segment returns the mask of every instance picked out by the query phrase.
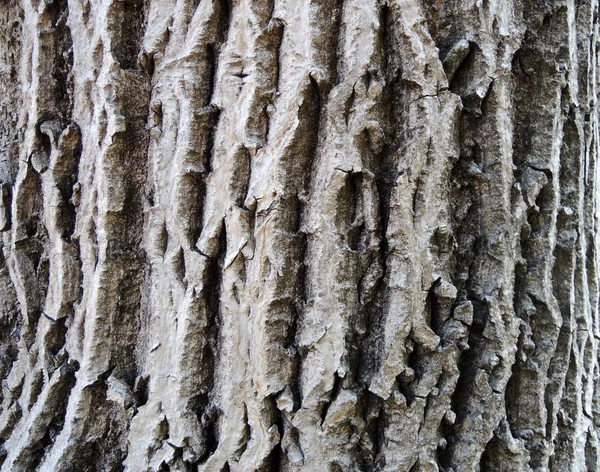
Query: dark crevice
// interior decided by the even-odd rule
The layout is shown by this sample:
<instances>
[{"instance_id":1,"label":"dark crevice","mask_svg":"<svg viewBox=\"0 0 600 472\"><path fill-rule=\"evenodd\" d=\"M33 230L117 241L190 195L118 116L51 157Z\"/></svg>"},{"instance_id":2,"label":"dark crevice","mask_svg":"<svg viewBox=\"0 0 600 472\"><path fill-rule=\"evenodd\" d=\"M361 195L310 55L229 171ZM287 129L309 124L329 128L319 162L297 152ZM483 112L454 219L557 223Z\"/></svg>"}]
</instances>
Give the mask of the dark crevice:
<instances>
[{"instance_id":1,"label":"dark crevice","mask_svg":"<svg viewBox=\"0 0 600 472\"><path fill-rule=\"evenodd\" d=\"M219 443L218 426L221 414L221 412L215 408L211 408L204 414L201 422L205 438L205 452L199 459L197 463L200 465L204 464L212 455L217 449Z\"/></svg>"},{"instance_id":2,"label":"dark crevice","mask_svg":"<svg viewBox=\"0 0 600 472\"><path fill-rule=\"evenodd\" d=\"M284 455L283 451L281 449L281 445L277 444L271 451L265 461L263 465L257 469L257 472L280 472L284 470L282 465L283 461L282 459Z\"/></svg>"},{"instance_id":3,"label":"dark crevice","mask_svg":"<svg viewBox=\"0 0 600 472\"><path fill-rule=\"evenodd\" d=\"M471 74L475 73L476 70L481 70L481 68L477 69L479 56L481 55L481 51L479 47L476 43L470 43L470 48L469 53L456 70L452 80L449 85L450 91L461 96L460 92L464 90L470 80L472 80Z\"/></svg>"},{"instance_id":4,"label":"dark crevice","mask_svg":"<svg viewBox=\"0 0 600 472\"><path fill-rule=\"evenodd\" d=\"M410 407L415 401L416 397L410 383L406 381L399 375L396 379L396 385L399 391L406 400L407 407Z\"/></svg>"},{"instance_id":5,"label":"dark crevice","mask_svg":"<svg viewBox=\"0 0 600 472\"><path fill-rule=\"evenodd\" d=\"M288 420L287 423L281 412L277 407L276 402L275 395L271 395L264 400L264 410L270 412L270 417L271 424L276 425L279 433L279 437L283 438L286 431L285 423L290 427L292 427ZM282 465L284 454L281 446L281 439L273 448L262 464L257 469L258 472L279 472L283 470Z\"/></svg>"},{"instance_id":6,"label":"dark crevice","mask_svg":"<svg viewBox=\"0 0 600 472\"><path fill-rule=\"evenodd\" d=\"M321 407L321 411L320 415L321 419L321 427L323 427L324 422L327 416L328 411L331 405L337 396L342 386L342 380L339 376L337 372L334 375L334 381L332 389L329 393L329 398L323 401Z\"/></svg>"},{"instance_id":7,"label":"dark crevice","mask_svg":"<svg viewBox=\"0 0 600 472\"><path fill-rule=\"evenodd\" d=\"M251 439L251 435L252 431L250 426L248 422L248 409L246 404L244 403L243 407L244 411L243 420L242 420L244 425L243 432L241 440L241 444L234 454L235 458L239 458L247 451L248 443Z\"/></svg>"},{"instance_id":8,"label":"dark crevice","mask_svg":"<svg viewBox=\"0 0 600 472\"><path fill-rule=\"evenodd\" d=\"M310 235L306 234L303 226L306 216L308 205L308 197L314 173L313 164L316 156L323 123L322 104L324 100L321 89L315 79L309 74L308 83L303 94L302 104L298 112L299 125L294 143L290 147L291 152L285 157L290 181L296 189L296 215L289 229L295 232L298 241L297 260L299 261L295 279L295 300L292 310L293 318L289 332L289 338L294 338L295 353L292 367L293 377L290 386L294 395L294 411L300 408L301 389L300 382L300 372L307 353L298 347L297 333L309 296L308 264Z\"/></svg>"},{"instance_id":9,"label":"dark crevice","mask_svg":"<svg viewBox=\"0 0 600 472\"><path fill-rule=\"evenodd\" d=\"M218 56L219 52L216 45L212 44L208 44L206 48L206 62L207 90L206 99L203 106L208 107L211 103L214 93L215 85L216 81L216 77L218 66Z\"/></svg>"},{"instance_id":10,"label":"dark crevice","mask_svg":"<svg viewBox=\"0 0 600 472\"><path fill-rule=\"evenodd\" d=\"M200 368L201 392L192 408L195 412L202 426L205 440L205 449L198 463L203 464L216 450L219 444L218 429L219 419L222 413L214 404L212 400L212 392L215 380L214 375L219 356L219 351L222 321L221 316L221 303L223 268L227 251L227 240L225 223L223 222L219 237L217 256L210 260L204 277L204 293L207 318L207 326L204 334L206 341L203 349L202 360Z\"/></svg>"},{"instance_id":11,"label":"dark crevice","mask_svg":"<svg viewBox=\"0 0 600 472\"><path fill-rule=\"evenodd\" d=\"M351 172L347 174L345 182L339 193L336 208L336 225L340 234L350 249L354 251L360 250L359 245L362 233L364 232L364 223L362 220L362 184L363 178L361 173L355 173Z\"/></svg>"},{"instance_id":12,"label":"dark crevice","mask_svg":"<svg viewBox=\"0 0 600 472\"><path fill-rule=\"evenodd\" d=\"M445 468L452 468L454 460L454 446L459 437L458 427L469 414L469 407L472 397L479 356L483 355L480 346L484 343L483 332L489 316L489 310L486 303L477 295L478 289L473 280L473 276L478 266L487 253L487 245L481 235L482 207L477 186L483 163L483 151L477 140L471 138L471 132L477 137L478 118L467 112L463 116L459 140L462 144L461 154L452 171L451 177L453 184L450 200L452 204L452 224L456 248L454 252L455 262L451 279L458 292L457 301L471 301L473 308L473 324L469 331L468 340L461 349L461 353L458 362L459 377L451 399L451 410L457 414L454 424L442 423L442 435L447 441L447 447L438 449L439 464ZM464 61L455 75L455 79L461 77L462 70L469 71L475 60L472 47L471 54L472 58Z\"/></svg>"},{"instance_id":13,"label":"dark crevice","mask_svg":"<svg viewBox=\"0 0 600 472\"><path fill-rule=\"evenodd\" d=\"M346 101L345 105L344 106L344 117L346 126L348 129L351 114L353 111L353 107L355 100L356 96L355 87L354 85L351 93Z\"/></svg>"},{"instance_id":14,"label":"dark crevice","mask_svg":"<svg viewBox=\"0 0 600 472\"><path fill-rule=\"evenodd\" d=\"M215 107L212 107L208 115L208 120L206 124L207 133L204 147L202 150L202 160L204 171L206 175L210 174L213 170L212 165L212 161L214 153L214 142L216 133L218 126L221 113L221 110Z\"/></svg>"},{"instance_id":15,"label":"dark crevice","mask_svg":"<svg viewBox=\"0 0 600 472\"><path fill-rule=\"evenodd\" d=\"M390 9L386 1L382 6L380 10L379 18L380 28L379 32L381 49L382 59L382 71L388 71L389 55L389 48L391 44L390 31L390 26L391 18Z\"/></svg>"},{"instance_id":16,"label":"dark crevice","mask_svg":"<svg viewBox=\"0 0 600 472\"><path fill-rule=\"evenodd\" d=\"M299 321L300 317L298 303L292 305L291 309L292 315L292 321L288 331L288 336L284 344L285 348L293 352L292 368L291 373L291 379L289 385L293 400L293 411L296 412L300 407L300 397L301 399L299 381L301 373L300 372L300 368L302 360L302 355L297 346L295 338L297 334Z\"/></svg>"},{"instance_id":17,"label":"dark crevice","mask_svg":"<svg viewBox=\"0 0 600 472\"><path fill-rule=\"evenodd\" d=\"M343 55L341 49L343 45L342 37L344 37L345 29L345 25L342 20L343 19L344 5L344 0L334 0L331 8L326 9L331 16L329 25L330 29L329 36L331 38L335 38L331 45L331 60L330 69L331 71L330 88L332 88L339 84L343 79L344 73L343 68L343 64L341 64L341 58Z\"/></svg>"},{"instance_id":18,"label":"dark crevice","mask_svg":"<svg viewBox=\"0 0 600 472\"><path fill-rule=\"evenodd\" d=\"M136 407L140 407L145 405L148 401L149 397L149 391L150 375L142 375L137 378L134 387L133 392L136 402Z\"/></svg>"},{"instance_id":19,"label":"dark crevice","mask_svg":"<svg viewBox=\"0 0 600 472\"><path fill-rule=\"evenodd\" d=\"M218 17L217 36L217 40L218 44L223 44L227 39L231 21L232 9L233 5L232 0L218 0Z\"/></svg>"},{"instance_id":20,"label":"dark crevice","mask_svg":"<svg viewBox=\"0 0 600 472\"><path fill-rule=\"evenodd\" d=\"M277 43L275 47L277 52L276 55L277 60L275 67L276 71L274 76L275 94L279 93L281 76L282 71L281 68L281 49L283 42L284 38L285 26L283 22L279 19L275 19L276 21L275 25L277 37Z\"/></svg>"},{"instance_id":21,"label":"dark crevice","mask_svg":"<svg viewBox=\"0 0 600 472\"><path fill-rule=\"evenodd\" d=\"M127 0L120 2L113 2L112 6L114 15L118 20L119 30L113 40L112 52L115 58L119 63L122 69L126 70L138 68L138 56L146 25L146 13L148 6L145 0Z\"/></svg>"},{"instance_id":22,"label":"dark crevice","mask_svg":"<svg viewBox=\"0 0 600 472\"><path fill-rule=\"evenodd\" d=\"M52 35L40 40L41 56L48 54L55 59L52 62L52 80L48 82L54 87L51 99L41 105L40 114L42 120L53 118L59 118L63 124L71 120L73 105L73 57L71 32L67 24L69 14L68 1L60 0L48 5L46 12L50 18Z\"/></svg>"},{"instance_id":23,"label":"dark crevice","mask_svg":"<svg viewBox=\"0 0 600 472\"><path fill-rule=\"evenodd\" d=\"M374 182L377 199L377 213L379 224L374 236L377 248L372 262L375 279L369 297L365 297L359 286L359 294L365 331L360 340L356 375L359 383L367 387L370 383L373 376L380 369L384 347L385 315L386 311L388 259L390 250L387 234L391 211L391 197L399 175L397 150L401 147L400 126L404 104L402 98L402 86L399 80L398 46L396 26L393 21L393 14L387 2L380 7L380 21L379 44L381 52L381 66L385 82L380 100L382 104L380 120L385 138L382 147L373 155L370 170L374 175Z\"/></svg>"},{"instance_id":24,"label":"dark crevice","mask_svg":"<svg viewBox=\"0 0 600 472\"><path fill-rule=\"evenodd\" d=\"M383 449L385 438L385 430L387 426L385 411L381 404L380 399L373 394L369 393L370 401L378 404L378 410L374 420L372 423L373 425L373 429L371 433L373 439L374 449L374 458L376 462L379 455Z\"/></svg>"},{"instance_id":25,"label":"dark crevice","mask_svg":"<svg viewBox=\"0 0 600 472\"><path fill-rule=\"evenodd\" d=\"M94 192L101 193L118 191L116 199L119 205L101 217L96 206L93 211L93 225L90 236L97 251L96 270L102 270L102 276L110 280L109 285L100 292L114 299L101 298L95 302L100 312L110 306L110 317L103 322L110 325L106 342L113 377L126 385L132 391L146 361L147 350L139 343L140 335L149 315L146 300L148 294L147 275L151 267L143 243L147 204L149 131L146 127L151 95L150 78L143 64L143 55L139 55L142 40L145 30L148 5L144 0L127 0L123 2L113 2L108 14L115 27L111 32L111 51L121 66L121 80L114 89L116 101L112 112L121 114L127 132L115 132L106 136L112 142L103 155L105 179ZM115 461L120 464L126 454L126 421L118 422L109 421L115 414L117 418L124 414L122 406L106 400L106 392L102 393L99 385L92 395L97 395L96 421L105 425L104 437L90 446L78 447L78 451L87 449L96 464ZM105 247L98 247L98 232L106 233ZM93 199L99 201L99 196L94 194Z\"/></svg>"},{"instance_id":26,"label":"dark crevice","mask_svg":"<svg viewBox=\"0 0 600 472\"><path fill-rule=\"evenodd\" d=\"M60 350L62 349L65 344L67 331L66 318L60 318L51 322L44 339L44 344L49 353L53 356L57 355Z\"/></svg>"},{"instance_id":27,"label":"dark crevice","mask_svg":"<svg viewBox=\"0 0 600 472\"><path fill-rule=\"evenodd\" d=\"M204 203L206 195L206 186L205 175L197 172L187 171L181 175L180 185L181 189L180 199L183 211L181 216L183 220L189 220L189 225L185 235L186 239L186 243L193 247L200 236L202 231L202 225L204 214Z\"/></svg>"},{"instance_id":28,"label":"dark crevice","mask_svg":"<svg viewBox=\"0 0 600 472\"><path fill-rule=\"evenodd\" d=\"M249 152L244 146L240 146L234 153L232 157L233 166L229 183L229 191L230 197L236 206L243 208L247 196L250 183L252 167L252 160Z\"/></svg>"}]
</instances>

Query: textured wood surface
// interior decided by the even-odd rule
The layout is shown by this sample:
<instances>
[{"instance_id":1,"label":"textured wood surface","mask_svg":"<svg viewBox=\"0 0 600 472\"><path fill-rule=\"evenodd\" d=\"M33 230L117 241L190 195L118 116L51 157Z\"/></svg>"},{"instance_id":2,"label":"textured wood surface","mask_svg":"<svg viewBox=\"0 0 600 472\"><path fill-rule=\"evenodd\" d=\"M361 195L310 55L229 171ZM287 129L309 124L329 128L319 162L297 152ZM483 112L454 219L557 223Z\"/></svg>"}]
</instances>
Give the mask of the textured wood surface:
<instances>
[{"instance_id":1,"label":"textured wood surface","mask_svg":"<svg viewBox=\"0 0 600 472\"><path fill-rule=\"evenodd\" d=\"M429 471L599 471L600 386L598 290L599 0L4 0L0 4L0 439L1 471Z\"/></svg>"}]
</instances>

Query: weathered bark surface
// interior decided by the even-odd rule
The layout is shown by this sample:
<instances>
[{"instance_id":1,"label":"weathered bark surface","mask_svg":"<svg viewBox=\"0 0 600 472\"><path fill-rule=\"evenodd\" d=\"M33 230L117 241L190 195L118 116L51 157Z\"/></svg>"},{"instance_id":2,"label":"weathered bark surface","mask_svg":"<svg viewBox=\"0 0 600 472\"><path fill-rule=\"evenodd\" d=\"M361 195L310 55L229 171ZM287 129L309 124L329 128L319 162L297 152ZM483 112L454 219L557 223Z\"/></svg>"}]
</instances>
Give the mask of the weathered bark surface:
<instances>
[{"instance_id":1,"label":"weathered bark surface","mask_svg":"<svg viewBox=\"0 0 600 472\"><path fill-rule=\"evenodd\" d=\"M599 471L600 397L597 210L599 129L598 86L599 0L1 0L0 5L0 371L0 455L1 471L490 471Z\"/></svg>"}]
</instances>

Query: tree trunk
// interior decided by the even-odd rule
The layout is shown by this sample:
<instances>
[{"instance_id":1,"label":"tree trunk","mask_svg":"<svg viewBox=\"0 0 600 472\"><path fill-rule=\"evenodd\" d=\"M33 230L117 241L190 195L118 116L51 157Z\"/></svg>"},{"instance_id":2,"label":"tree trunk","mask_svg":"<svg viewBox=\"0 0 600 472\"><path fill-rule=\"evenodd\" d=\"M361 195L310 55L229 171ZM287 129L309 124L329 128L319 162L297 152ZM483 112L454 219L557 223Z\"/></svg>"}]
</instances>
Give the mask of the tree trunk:
<instances>
[{"instance_id":1,"label":"tree trunk","mask_svg":"<svg viewBox=\"0 0 600 472\"><path fill-rule=\"evenodd\" d=\"M599 121L599 0L4 0L0 4L0 247L0 461L2 471L455 471L599 471L600 395L597 208Z\"/></svg>"}]
</instances>

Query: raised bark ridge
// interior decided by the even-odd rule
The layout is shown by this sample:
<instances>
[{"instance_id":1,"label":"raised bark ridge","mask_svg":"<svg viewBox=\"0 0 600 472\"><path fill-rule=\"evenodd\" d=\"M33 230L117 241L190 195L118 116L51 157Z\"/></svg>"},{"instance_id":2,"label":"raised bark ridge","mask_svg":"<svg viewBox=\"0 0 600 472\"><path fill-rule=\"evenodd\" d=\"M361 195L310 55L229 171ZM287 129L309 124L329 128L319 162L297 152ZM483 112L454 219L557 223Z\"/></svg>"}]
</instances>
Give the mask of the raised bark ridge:
<instances>
[{"instance_id":1,"label":"raised bark ridge","mask_svg":"<svg viewBox=\"0 0 600 472\"><path fill-rule=\"evenodd\" d=\"M598 427L600 423L597 202L599 5L597 0L4 0L0 5L0 349L0 458L2 471L458 471L600 471Z\"/></svg>"}]
</instances>

